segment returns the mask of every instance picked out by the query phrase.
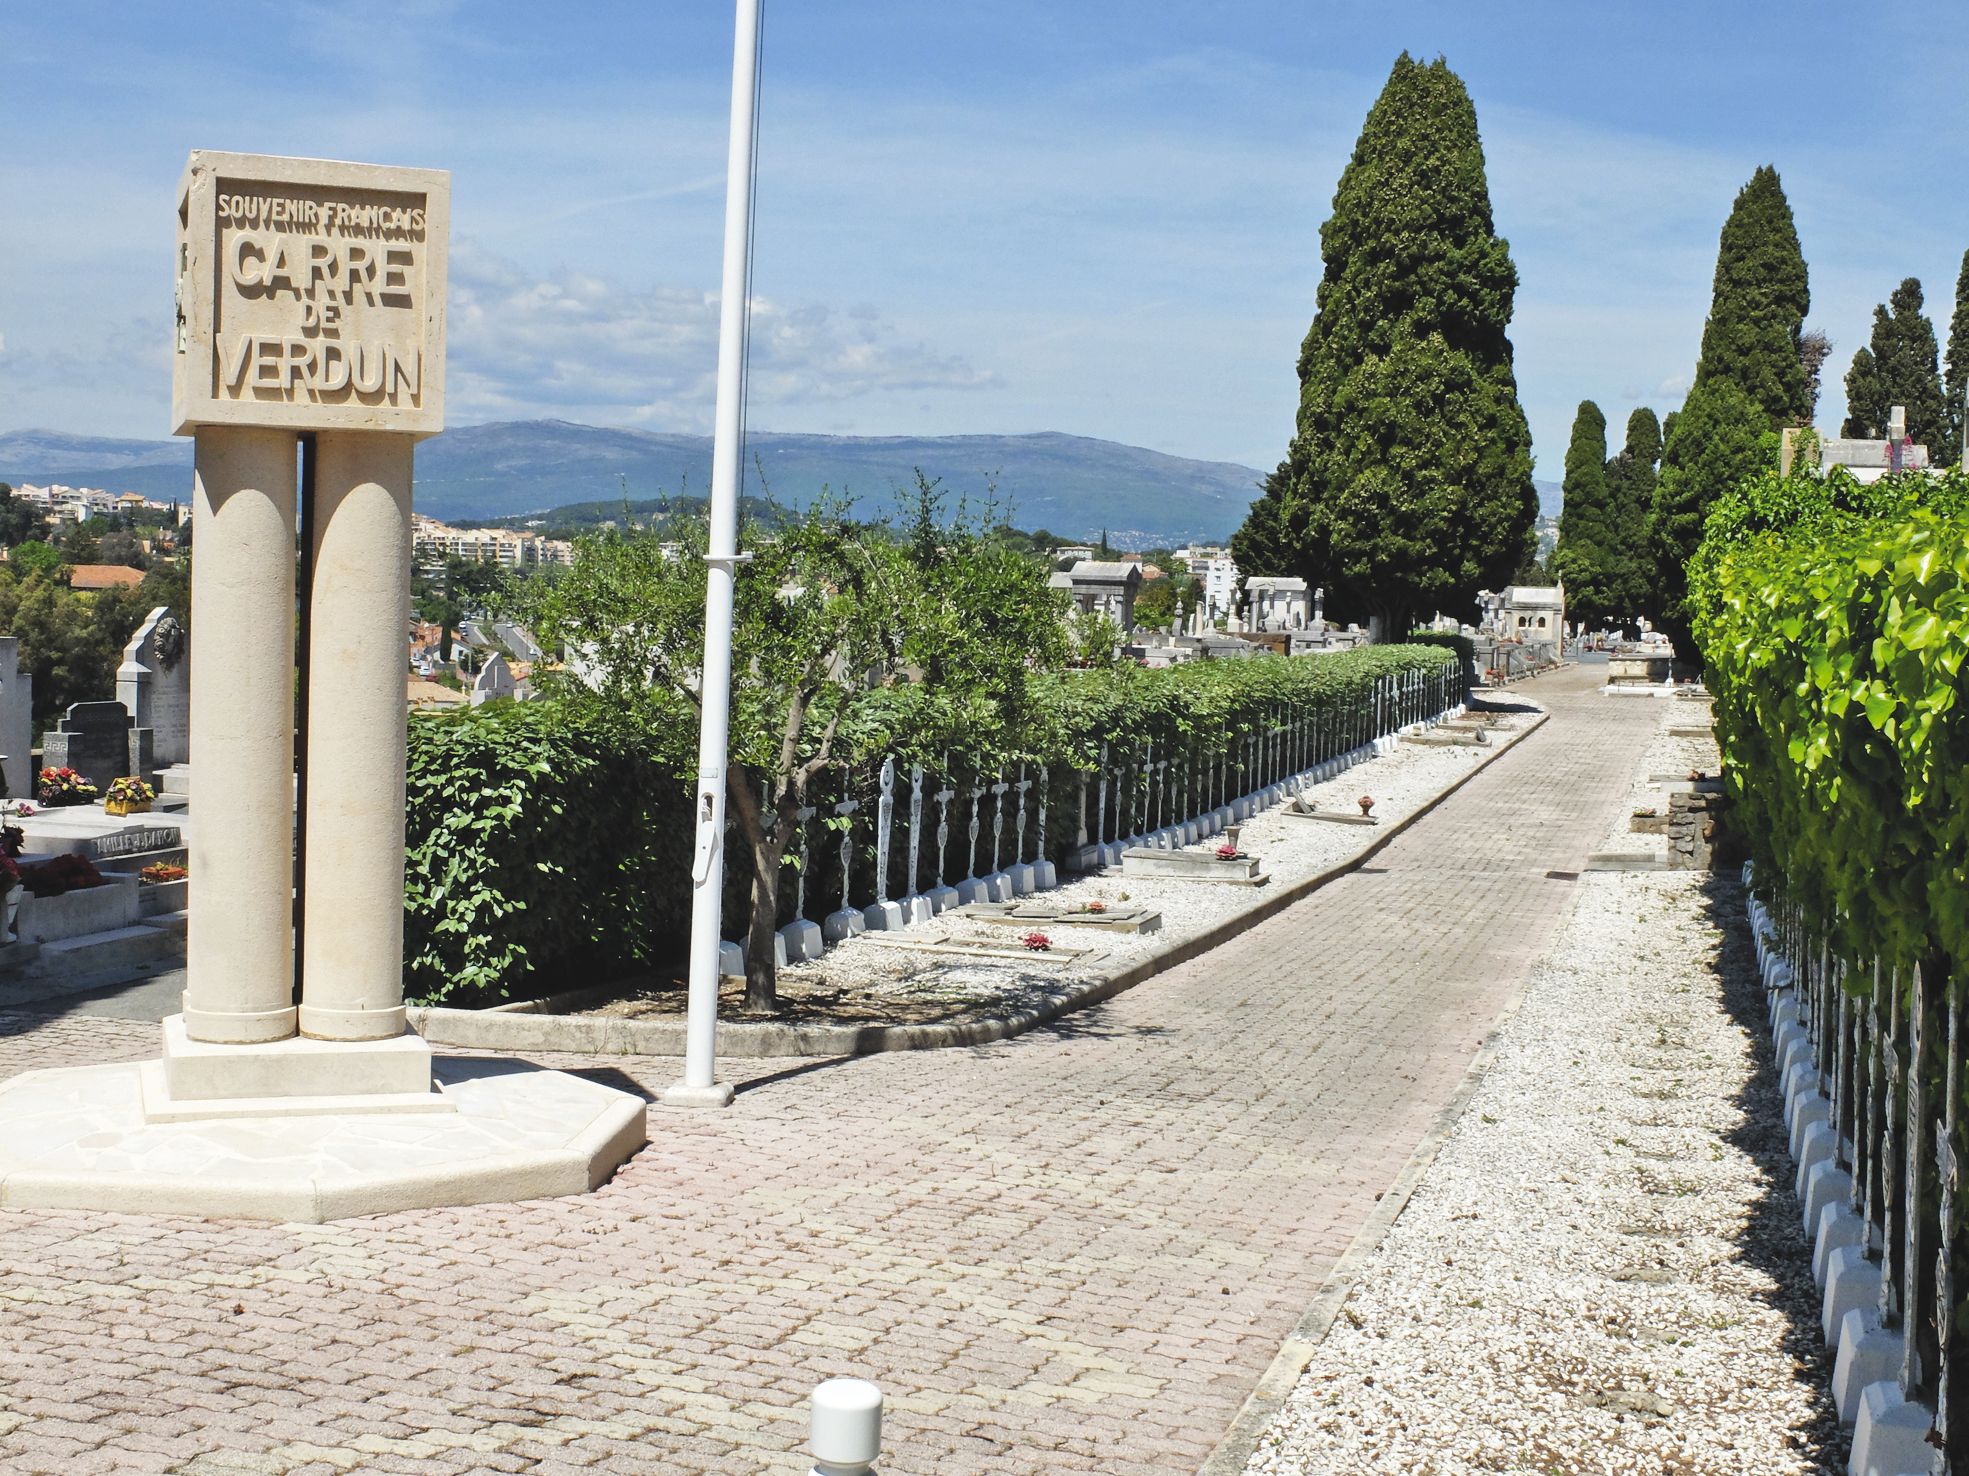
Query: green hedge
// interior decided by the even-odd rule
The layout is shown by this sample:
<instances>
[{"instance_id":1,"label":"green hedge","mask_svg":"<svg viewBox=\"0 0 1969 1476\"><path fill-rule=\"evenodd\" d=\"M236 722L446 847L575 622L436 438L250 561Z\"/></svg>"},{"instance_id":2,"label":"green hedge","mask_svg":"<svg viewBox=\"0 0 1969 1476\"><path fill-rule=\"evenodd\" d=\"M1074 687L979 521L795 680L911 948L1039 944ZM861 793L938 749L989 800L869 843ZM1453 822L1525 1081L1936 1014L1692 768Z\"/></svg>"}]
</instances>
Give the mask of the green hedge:
<instances>
[{"instance_id":1,"label":"green hedge","mask_svg":"<svg viewBox=\"0 0 1969 1476\"><path fill-rule=\"evenodd\" d=\"M1964 662L1969 650L1969 481L1954 473L1943 477L1905 477L1863 487L1842 474L1755 478L1716 504L1691 571L1691 606L1712 692L1725 775L1752 853L1848 960L1883 958L1907 962L1938 953L1969 961L1969 717Z\"/></svg>"},{"instance_id":2,"label":"green hedge","mask_svg":"<svg viewBox=\"0 0 1969 1476\"><path fill-rule=\"evenodd\" d=\"M1459 632L1416 630L1408 638L1410 644L1438 646L1455 652L1463 664L1465 673L1474 673L1476 656L1474 639Z\"/></svg>"},{"instance_id":3,"label":"green hedge","mask_svg":"<svg viewBox=\"0 0 1969 1476\"><path fill-rule=\"evenodd\" d=\"M481 1003L528 996L678 960L685 949L689 916L690 784L676 772L677 738L599 729L573 704L549 701L495 704L411 719L409 749L406 989L421 1002ZM893 755L898 769L891 893L906 892L905 832L910 764L922 762L936 784L1049 772L1047 853L1059 858L1077 837L1080 772L1094 769L1105 742L1114 760L1152 743L1160 756L1238 753L1241 738L1282 718L1310 717L1340 736L1354 735L1378 677L1446 671L1439 645L1408 644L1294 659L1269 654L1153 670L1132 667L1033 676L1028 713L1016 743L980 753L966 745L971 734L1004 730L907 686L895 690L852 737L850 756L830 787L813 797L823 816L845 794L862 801L851 848L857 906L873 898L875 795L882 760ZM807 915L818 918L840 904L840 837L816 819L807 876ZM728 841L724 935L741 937L749 917L747 849ZM968 809L960 803L951 812L953 863L967 839ZM926 885L935 863L933 840L922 847L918 883ZM1028 824L1036 826L1040 795L1028 790Z\"/></svg>"},{"instance_id":4,"label":"green hedge","mask_svg":"<svg viewBox=\"0 0 1969 1476\"><path fill-rule=\"evenodd\" d=\"M409 733L406 900L406 994L421 1002L480 1002L538 993L619 973L673 952L678 911L670 893L687 873L689 796L682 782L626 736L578 729L558 704L501 702L411 719Z\"/></svg>"}]
</instances>

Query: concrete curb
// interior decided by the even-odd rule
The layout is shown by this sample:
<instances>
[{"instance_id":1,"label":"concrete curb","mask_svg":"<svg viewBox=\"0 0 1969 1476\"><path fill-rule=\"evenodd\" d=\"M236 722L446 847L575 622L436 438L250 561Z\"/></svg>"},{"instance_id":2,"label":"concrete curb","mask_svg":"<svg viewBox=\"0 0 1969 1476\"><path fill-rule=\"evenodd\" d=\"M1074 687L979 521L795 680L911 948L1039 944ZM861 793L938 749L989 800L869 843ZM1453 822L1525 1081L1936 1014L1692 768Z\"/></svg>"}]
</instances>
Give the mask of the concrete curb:
<instances>
[{"instance_id":1,"label":"concrete curb","mask_svg":"<svg viewBox=\"0 0 1969 1476\"><path fill-rule=\"evenodd\" d=\"M1498 759L1514 751L1546 722L1550 714L1541 710L1527 726L1414 811L1378 833L1372 842L1328 869L1255 899L1252 905L1193 936L1166 944L1116 975L1077 983L1040 1006L1013 1014L920 1025L801 1025L765 1023L720 1024L717 1051L721 1058L830 1057L973 1046L1010 1038L1109 998L1216 947L1366 863ZM685 1021L651 1021L580 1015L557 1015L519 1010L465 1010L415 1006L408 1011L411 1026L433 1045L512 1051L563 1051L584 1054L683 1056Z\"/></svg>"},{"instance_id":2,"label":"concrete curb","mask_svg":"<svg viewBox=\"0 0 1969 1476\"><path fill-rule=\"evenodd\" d=\"M1364 1267L1398 1219L1487 1074L1500 1049L1503 1034L1528 995L1537 966L1536 959L1498 1013L1449 1102L1440 1111L1395 1178L1321 1284L1318 1292L1250 1393L1212 1453L1198 1469L1198 1476L1242 1476L1260 1441L1310 1363L1350 1295ZM1579 903L1577 891L1555 926L1555 935Z\"/></svg>"}]
</instances>

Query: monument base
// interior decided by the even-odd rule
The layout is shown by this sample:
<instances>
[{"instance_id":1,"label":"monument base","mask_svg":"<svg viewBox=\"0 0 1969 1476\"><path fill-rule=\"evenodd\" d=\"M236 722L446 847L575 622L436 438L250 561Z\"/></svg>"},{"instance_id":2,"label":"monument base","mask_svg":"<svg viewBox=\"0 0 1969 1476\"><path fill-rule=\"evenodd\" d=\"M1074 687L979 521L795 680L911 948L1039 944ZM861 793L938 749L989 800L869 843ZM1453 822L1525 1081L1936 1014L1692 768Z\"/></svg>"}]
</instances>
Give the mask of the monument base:
<instances>
[{"instance_id":1,"label":"monument base","mask_svg":"<svg viewBox=\"0 0 1969 1476\"><path fill-rule=\"evenodd\" d=\"M324 1110L321 1099L238 1099L195 1104L227 1115L178 1120L152 1118L146 1108L146 1073L155 1102L163 1065L151 1062L29 1071L0 1084L0 1208L175 1214L316 1223L378 1213L579 1194L597 1188L648 1139L643 1099L578 1077L509 1060L439 1057L432 1067L436 1110L407 1111L360 1097L344 1098L339 1110Z\"/></svg>"},{"instance_id":2,"label":"monument base","mask_svg":"<svg viewBox=\"0 0 1969 1476\"><path fill-rule=\"evenodd\" d=\"M292 1110L307 1112L333 1111L335 1101L347 1098L400 1099L414 1110L419 1098L432 1098L432 1051L414 1032L379 1041L334 1041L295 1036L273 1041L241 1044L217 1044L190 1038L182 1014L163 1021L163 1048L159 1074L171 1101L186 1108L255 1099L268 1101L267 1111L281 1113L290 1102L322 1103Z\"/></svg>"}]
</instances>

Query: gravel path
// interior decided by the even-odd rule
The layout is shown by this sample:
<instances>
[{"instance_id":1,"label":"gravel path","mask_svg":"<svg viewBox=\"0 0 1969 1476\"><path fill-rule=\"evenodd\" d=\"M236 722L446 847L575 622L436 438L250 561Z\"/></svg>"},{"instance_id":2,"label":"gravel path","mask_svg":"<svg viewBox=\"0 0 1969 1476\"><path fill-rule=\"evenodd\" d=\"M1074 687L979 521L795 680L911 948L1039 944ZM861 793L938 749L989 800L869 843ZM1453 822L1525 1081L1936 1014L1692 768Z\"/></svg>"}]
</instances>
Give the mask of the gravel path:
<instances>
[{"instance_id":1,"label":"gravel path","mask_svg":"<svg viewBox=\"0 0 1969 1476\"><path fill-rule=\"evenodd\" d=\"M1757 1039L1762 1005L1735 882L1699 874L1589 873L1496 1046L1490 1066L1412 1199L1377 1251L1247 1466L1248 1473L1774 1473L1844 1472L1847 1450L1828 1401L1808 1256L1800 1241L1775 1087ZM1636 764L1635 800L1649 803L1646 775L1715 767L1714 747L1667 737L1664 724ZM1631 849L1624 809L1604 843Z\"/></svg>"}]
</instances>

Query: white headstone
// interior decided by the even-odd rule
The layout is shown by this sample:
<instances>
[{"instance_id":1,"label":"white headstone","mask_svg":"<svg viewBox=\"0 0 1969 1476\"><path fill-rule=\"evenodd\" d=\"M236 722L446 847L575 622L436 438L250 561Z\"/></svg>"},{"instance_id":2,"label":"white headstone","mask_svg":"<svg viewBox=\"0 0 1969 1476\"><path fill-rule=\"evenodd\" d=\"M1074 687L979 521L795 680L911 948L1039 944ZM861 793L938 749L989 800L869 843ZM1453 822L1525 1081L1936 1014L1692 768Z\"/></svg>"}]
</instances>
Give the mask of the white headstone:
<instances>
[{"instance_id":1,"label":"white headstone","mask_svg":"<svg viewBox=\"0 0 1969 1476\"><path fill-rule=\"evenodd\" d=\"M32 744L32 674L19 670L19 640L14 637L0 637L0 757L0 772L4 774L7 795L16 798L33 798Z\"/></svg>"},{"instance_id":2,"label":"white headstone","mask_svg":"<svg viewBox=\"0 0 1969 1476\"><path fill-rule=\"evenodd\" d=\"M497 698L516 696L517 685L510 668L503 655L495 653L487 660L475 679L470 697L470 705L476 706Z\"/></svg>"},{"instance_id":3,"label":"white headstone","mask_svg":"<svg viewBox=\"0 0 1969 1476\"><path fill-rule=\"evenodd\" d=\"M153 608L127 645L117 673L117 697L138 728L151 728L153 762L161 769L189 761L190 664L185 629L166 606Z\"/></svg>"}]
</instances>

